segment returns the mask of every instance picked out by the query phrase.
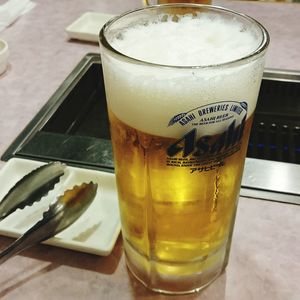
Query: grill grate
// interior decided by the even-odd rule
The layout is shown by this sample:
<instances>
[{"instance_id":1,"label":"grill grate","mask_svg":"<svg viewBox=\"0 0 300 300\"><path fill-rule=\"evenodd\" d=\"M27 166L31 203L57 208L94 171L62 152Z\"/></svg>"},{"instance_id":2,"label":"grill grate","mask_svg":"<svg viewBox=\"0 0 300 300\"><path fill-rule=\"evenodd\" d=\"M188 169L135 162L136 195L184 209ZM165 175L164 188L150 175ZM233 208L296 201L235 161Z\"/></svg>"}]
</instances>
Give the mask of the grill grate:
<instances>
[{"instance_id":1,"label":"grill grate","mask_svg":"<svg viewBox=\"0 0 300 300\"><path fill-rule=\"evenodd\" d=\"M295 163L300 164L300 125L281 123L283 122L268 122L264 120L255 122L253 126L249 142L247 156L252 158L256 158L277 161Z\"/></svg>"},{"instance_id":2,"label":"grill grate","mask_svg":"<svg viewBox=\"0 0 300 300\"><path fill-rule=\"evenodd\" d=\"M112 170L113 164L105 97L100 56L96 54L87 54L40 111L3 154L2 160L7 160L13 156L44 160L61 160L73 165ZM253 123L253 128L251 133L247 156L251 158L255 158L267 160L300 164L300 72L274 70L265 70Z\"/></svg>"},{"instance_id":3,"label":"grill grate","mask_svg":"<svg viewBox=\"0 0 300 300\"><path fill-rule=\"evenodd\" d=\"M300 164L300 86L299 82L283 82L271 80L263 80L260 92L252 129L250 137L247 155L247 157Z\"/></svg>"}]
</instances>

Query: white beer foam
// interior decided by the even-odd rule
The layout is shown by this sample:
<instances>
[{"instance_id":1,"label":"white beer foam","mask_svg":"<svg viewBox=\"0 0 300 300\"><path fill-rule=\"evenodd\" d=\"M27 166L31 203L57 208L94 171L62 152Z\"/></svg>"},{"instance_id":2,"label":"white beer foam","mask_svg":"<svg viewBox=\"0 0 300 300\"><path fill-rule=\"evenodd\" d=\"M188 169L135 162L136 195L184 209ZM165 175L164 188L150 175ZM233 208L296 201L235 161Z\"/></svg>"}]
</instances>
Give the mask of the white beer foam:
<instances>
[{"instance_id":1,"label":"white beer foam","mask_svg":"<svg viewBox=\"0 0 300 300\"><path fill-rule=\"evenodd\" d=\"M220 17L216 16L213 18L208 15L204 14L199 18L195 18L191 15L182 16L177 22L173 22L170 16L168 21L157 23L153 23L147 26L143 25L137 25L132 28L128 28L122 31L122 36L112 41L112 46L120 52L128 56L141 60L158 64L184 66L199 66L224 63L241 58L254 51L257 46L257 42L256 37L253 33L246 31L242 24L233 19L226 21Z\"/></svg>"},{"instance_id":2,"label":"white beer foam","mask_svg":"<svg viewBox=\"0 0 300 300\"><path fill-rule=\"evenodd\" d=\"M147 65L120 60L117 56L113 57L106 55L106 50L102 46L102 59L108 102L108 106L119 119L129 125L142 131L156 135L170 137L178 137L187 132L187 127L178 128L174 126L168 127L168 123L172 117L180 113L188 111L207 104L223 101L246 101L248 105L248 117L254 112L263 68L263 60L254 61L246 65L215 69L197 68L172 68ZM222 63L240 58L254 51L259 43L251 32L245 31L237 21L226 21L219 18L213 20L206 16L199 19L194 19L190 17L183 17L177 22L171 21L143 26L138 25L123 32L121 38L111 41L113 47L126 55L141 60L158 64L165 64L186 66L193 65L206 65ZM215 134L224 130L224 123L211 125L207 130L206 134Z\"/></svg>"}]
</instances>

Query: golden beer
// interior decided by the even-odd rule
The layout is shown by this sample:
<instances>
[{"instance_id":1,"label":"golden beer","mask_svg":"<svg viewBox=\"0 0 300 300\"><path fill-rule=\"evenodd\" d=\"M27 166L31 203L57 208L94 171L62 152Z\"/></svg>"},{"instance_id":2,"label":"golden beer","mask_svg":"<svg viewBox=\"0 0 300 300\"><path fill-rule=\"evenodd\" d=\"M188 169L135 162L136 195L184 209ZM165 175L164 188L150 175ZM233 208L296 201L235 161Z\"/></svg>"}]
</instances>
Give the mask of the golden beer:
<instances>
[{"instance_id":1,"label":"golden beer","mask_svg":"<svg viewBox=\"0 0 300 300\"><path fill-rule=\"evenodd\" d=\"M205 165L197 168L172 166L166 164L167 158L166 149L174 143L174 139L155 136L142 132L127 125L119 120L110 112L111 133L115 158L115 166L123 231L124 246L127 251L129 268L140 278L146 280L152 267L157 268L157 272L162 274L166 277L178 276L187 277L192 274L206 271L218 261L222 261L232 218L235 212L244 162L252 120L251 116L246 122L244 133L237 152L226 158L221 163L215 162L209 166L218 165L212 171L209 167L205 172ZM159 283L163 289L176 288L177 282L171 282L158 277ZM151 266L151 260L158 262L155 266ZM187 282L186 287L191 289L191 283ZM180 288L186 283L182 279Z\"/></svg>"},{"instance_id":2,"label":"golden beer","mask_svg":"<svg viewBox=\"0 0 300 300\"><path fill-rule=\"evenodd\" d=\"M152 290L169 293L185 293L199 290L214 280L223 270L226 265L248 140L263 71L265 50L268 43L268 36L264 29L253 20L224 9L206 6L181 4L172 6L150 7L124 15L103 27L100 35L102 63L110 122L123 237L127 264L134 276ZM181 15L185 8L194 12Z\"/></svg>"}]
</instances>

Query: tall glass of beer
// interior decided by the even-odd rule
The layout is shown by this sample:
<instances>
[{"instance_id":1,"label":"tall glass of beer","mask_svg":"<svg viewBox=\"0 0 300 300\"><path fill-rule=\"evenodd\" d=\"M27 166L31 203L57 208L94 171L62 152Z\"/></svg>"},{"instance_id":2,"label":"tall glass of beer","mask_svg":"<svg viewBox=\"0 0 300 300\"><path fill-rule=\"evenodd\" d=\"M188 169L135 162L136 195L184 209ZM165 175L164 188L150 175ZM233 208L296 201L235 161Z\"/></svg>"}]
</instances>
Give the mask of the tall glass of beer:
<instances>
[{"instance_id":1,"label":"tall glass of beer","mask_svg":"<svg viewBox=\"0 0 300 300\"><path fill-rule=\"evenodd\" d=\"M269 41L268 34L264 27L250 17L223 8L196 4L172 4L152 6L126 13L108 22L100 32L100 45L111 131L124 246L128 268L137 279L152 290L177 294L198 291L213 281L222 271L226 262L236 209L248 140L264 67L264 59Z\"/></svg>"}]
</instances>

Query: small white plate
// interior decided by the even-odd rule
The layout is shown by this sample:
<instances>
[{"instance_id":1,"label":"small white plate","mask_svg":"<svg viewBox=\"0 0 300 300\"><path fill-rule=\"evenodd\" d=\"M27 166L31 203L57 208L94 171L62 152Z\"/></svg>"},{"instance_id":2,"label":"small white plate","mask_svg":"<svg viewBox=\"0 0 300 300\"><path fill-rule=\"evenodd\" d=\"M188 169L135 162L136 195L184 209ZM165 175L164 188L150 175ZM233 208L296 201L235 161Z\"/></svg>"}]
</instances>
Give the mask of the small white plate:
<instances>
[{"instance_id":1,"label":"small white plate","mask_svg":"<svg viewBox=\"0 0 300 300\"><path fill-rule=\"evenodd\" d=\"M116 16L115 15L100 13L90 12L85 13L75 21L66 28L66 31L69 37L72 38L81 40L94 42L98 42L99 38L99 33L104 24L112 18Z\"/></svg>"},{"instance_id":2,"label":"small white plate","mask_svg":"<svg viewBox=\"0 0 300 300\"><path fill-rule=\"evenodd\" d=\"M66 190L72 188L74 185L92 181L98 184L97 194L93 202L83 215L69 227L54 237L44 242L46 244L98 255L106 256L110 254L115 244L121 228L119 214L118 201L114 174L104 172L72 167L68 166L60 180L50 192L38 202L21 210L19 209L0 222L0 234L11 237L18 237L26 231L42 218L43 212L47 210L50 203ZM1 184L0 195L0 201L17 181L34 169L44 164L36 161L14 158L8 161L0 171L0 180Z\"/></svg>"}]
</instances>

